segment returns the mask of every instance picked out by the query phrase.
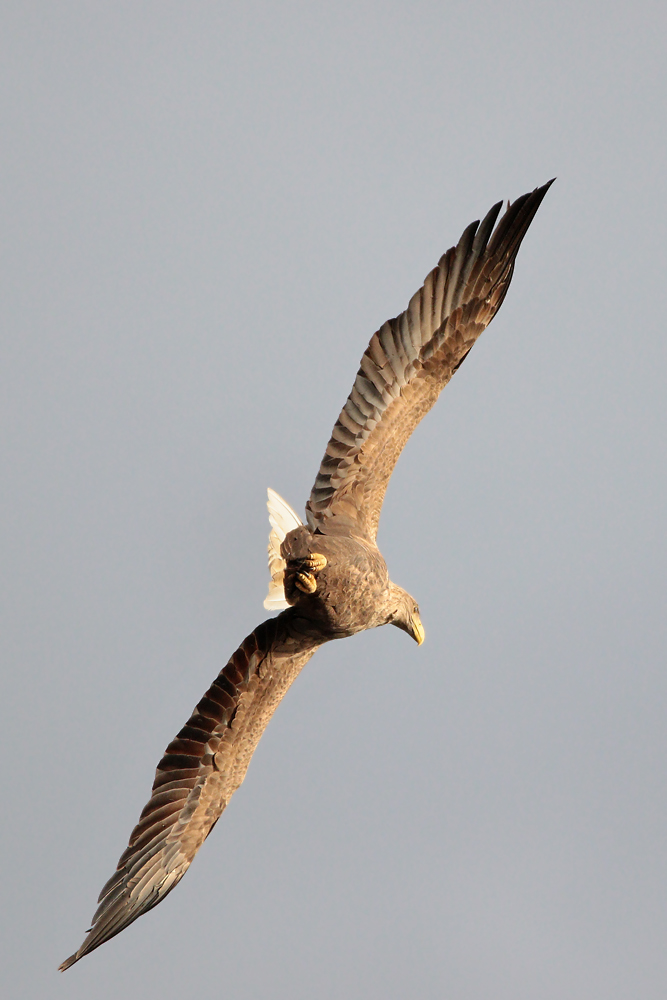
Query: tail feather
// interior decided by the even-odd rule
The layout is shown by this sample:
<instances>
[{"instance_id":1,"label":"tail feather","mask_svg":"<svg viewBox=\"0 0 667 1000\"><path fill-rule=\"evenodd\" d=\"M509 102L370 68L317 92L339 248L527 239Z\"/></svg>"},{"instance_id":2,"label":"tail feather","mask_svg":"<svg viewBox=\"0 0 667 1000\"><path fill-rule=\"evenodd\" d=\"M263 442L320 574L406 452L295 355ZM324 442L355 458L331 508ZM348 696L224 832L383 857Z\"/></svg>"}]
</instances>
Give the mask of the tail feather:
<instances>
[{"instance_id":1,"label":"tail feather","mask_svg":"<svg viewBox=\"0 0 667 1000\"><path fill-rule=\"evenodd\" d=\"M283 579L286 565L280 553L280 547L287 533L297 527L301 526L302 522L293 509L275 492L270 487L267 491L268 496L267 505L271 527L268 548L268 561L270 576L269 590L263 606L268 610L281 610L290 606L285 598Z\"/></svg>"}]
</instances>

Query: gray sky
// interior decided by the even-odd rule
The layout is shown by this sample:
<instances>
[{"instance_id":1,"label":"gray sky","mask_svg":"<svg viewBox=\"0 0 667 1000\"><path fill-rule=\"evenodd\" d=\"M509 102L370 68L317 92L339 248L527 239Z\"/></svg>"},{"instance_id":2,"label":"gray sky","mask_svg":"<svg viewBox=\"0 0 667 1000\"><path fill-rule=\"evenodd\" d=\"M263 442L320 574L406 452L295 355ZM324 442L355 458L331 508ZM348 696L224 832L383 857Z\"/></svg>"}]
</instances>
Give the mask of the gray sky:
<instances>
[{"instance_id":1,"label":"gray sky","mask_svg":"<svg viewBox=\"0 0 667 1000\"><path fill-rule=\"evenodd\" d=\"M563 1000L663 999L666 979L665 464L665 5L658 2L232 2L8 2L1 14L3 502L4 823L0 931L3 996L94 1000L197 996L282 1000ZM558 175L522 247L512 288L499 315L408 445L390 485L379 538L393 577L419 599L428 640L420 649L394 628L327 646L306 668L267 729L242 787L180 886L161 906L61 977L55 966L76 948L146 798L162 751L241 639L265 616L268 484L302 510L333 424L372 332L403 308L441 254L498 199L516 196Z\"/></svg>"}]
</instances>

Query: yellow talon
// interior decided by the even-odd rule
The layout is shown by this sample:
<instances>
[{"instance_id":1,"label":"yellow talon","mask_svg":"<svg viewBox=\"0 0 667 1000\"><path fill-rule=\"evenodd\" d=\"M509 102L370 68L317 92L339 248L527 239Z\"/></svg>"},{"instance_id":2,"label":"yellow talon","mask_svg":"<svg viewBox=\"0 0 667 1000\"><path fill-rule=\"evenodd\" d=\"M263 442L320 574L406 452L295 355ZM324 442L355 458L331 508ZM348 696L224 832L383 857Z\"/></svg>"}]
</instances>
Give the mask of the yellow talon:
<instances>
[{"instance_id":1,"label":"yellow talon","mask_svg":"<svg viewBox=\"0 0 667 1000\"><path fill-rule=\"evenodd\" d=\"M313 594L317 588L317 584L315 578L311 573L300 571L296 573L295 582L296 587L306 594Z\"/></svg>"},{"instance_id":2,"label":"yellow talon","mask_svg":"<svg viewBox=\"0 0 667 1000\"><path fill-rule=\"evenodd\" d=\"M327 558L323 555L319 553L313 553L310 556L296 560L294 579L295 586L304 593L311 594L315 592L317 588L317 583L315 575L327 565Z\"/></svg>"}]
</instances>

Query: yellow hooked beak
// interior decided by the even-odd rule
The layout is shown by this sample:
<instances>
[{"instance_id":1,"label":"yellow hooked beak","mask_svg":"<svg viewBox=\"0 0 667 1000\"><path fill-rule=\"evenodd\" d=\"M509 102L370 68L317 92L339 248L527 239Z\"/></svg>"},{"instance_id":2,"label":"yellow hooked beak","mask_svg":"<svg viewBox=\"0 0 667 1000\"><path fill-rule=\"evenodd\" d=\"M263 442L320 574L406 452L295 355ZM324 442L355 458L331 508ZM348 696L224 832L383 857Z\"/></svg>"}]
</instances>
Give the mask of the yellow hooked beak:
<instances>
[{"instance_id":1,"label":"yellow hooked beak","mask_svg":"<svg viewBox=\"0 0 667 1000\"><path fill-rule=\"evenodd\" d=\"M419 615L416 613L411 614L411 635L420 646L425 638L425 631Z\"/></svg>"}]
</instances>

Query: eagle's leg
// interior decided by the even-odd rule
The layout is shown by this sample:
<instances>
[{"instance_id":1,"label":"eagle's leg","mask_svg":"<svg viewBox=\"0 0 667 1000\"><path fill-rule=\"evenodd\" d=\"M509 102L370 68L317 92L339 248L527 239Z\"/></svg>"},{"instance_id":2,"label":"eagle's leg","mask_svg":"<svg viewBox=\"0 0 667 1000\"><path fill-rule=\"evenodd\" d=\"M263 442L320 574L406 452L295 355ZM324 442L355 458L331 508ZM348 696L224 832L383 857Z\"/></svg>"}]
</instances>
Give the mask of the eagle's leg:
<instances>
[{"instance_id":1,"label":"eagle's leg","mask_svg":"<svg viewBox=\"0 0 667 1000\"><path fill-rule=\"evenodd\" d=\"M295 586L304 593L310 594L314 593L317 587L317 583L315 575L327 565L327 560L325 556L319 553L312 553L309 557L299 560L299 568L295 575Z\"/></svg>"}]
</instances>

